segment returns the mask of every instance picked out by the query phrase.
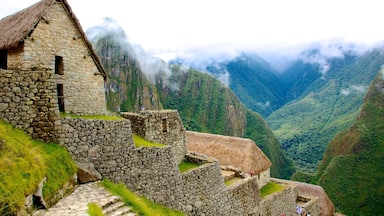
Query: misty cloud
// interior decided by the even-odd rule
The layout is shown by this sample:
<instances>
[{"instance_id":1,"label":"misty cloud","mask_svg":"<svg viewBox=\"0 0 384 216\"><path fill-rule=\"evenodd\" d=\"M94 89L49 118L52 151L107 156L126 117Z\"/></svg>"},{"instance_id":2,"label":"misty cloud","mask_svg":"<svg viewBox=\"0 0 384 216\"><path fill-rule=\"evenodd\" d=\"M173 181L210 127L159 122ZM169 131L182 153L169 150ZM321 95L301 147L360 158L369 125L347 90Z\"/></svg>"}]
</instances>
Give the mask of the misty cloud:
<instances>
[{"instance_id":1,"label":"misty cloud","mask_svg":"<svg viewBox=\"0 0 384 216\"><path fill-rule=\"evenodd\" d=\"M365 93L368 88L368 86L358 85L351 85L350 87L341 89L341 94L345 95L346 96L350 95L353 92L361 93Z\"/></svg>"},{"instance_id":2,"label":"misty cloud","mask_svg":"<svg viewBox=\"0 0 384 216\"><path fill-rule=\"evenodd\" d=\"M128 37L122 28L117 21L111 18L104 18L101 24L91 28L87 31L87 35L91 41L97 40L98 37L102 37L106 34L113 35L114 39L119 43L121 47L137 60L142 71L148 80L153 84L155 84L156 76L162 76L163 80L167 81L171 74L168 64L161 59L153 56L147 53L141 46L137 44L131 43Z\"/></svg>"},{"instance_id":3,"label":"misty cloud","mask_svg":"<svg viewBox=\"0 0 384 216\"><path fill-rule=\"evenodd\" d=\"M267 102L258 102L257 105L263 109L266 109L270 107L271 106L271 102L269 101L265 101Z\"/></svg>"},{"instance_id":4,"label":"misty cloud","mask_svg":"<svg viewBox=\"0 0 384 216\"><path fill-rule=\"evenodd\" d=\"M330 39L332 40L327 40L310 44L309 44L305 50L299 57L303 62L313 64L319 64L319 71L322 75L322 78L325 79L328 71L332 68L329 62L330 59L337 58L343 59L347 53L354 55L361 55L370 50L375 46L368 46L368 45L349 42L339 39Z\"/></svg>"}]
</instances>

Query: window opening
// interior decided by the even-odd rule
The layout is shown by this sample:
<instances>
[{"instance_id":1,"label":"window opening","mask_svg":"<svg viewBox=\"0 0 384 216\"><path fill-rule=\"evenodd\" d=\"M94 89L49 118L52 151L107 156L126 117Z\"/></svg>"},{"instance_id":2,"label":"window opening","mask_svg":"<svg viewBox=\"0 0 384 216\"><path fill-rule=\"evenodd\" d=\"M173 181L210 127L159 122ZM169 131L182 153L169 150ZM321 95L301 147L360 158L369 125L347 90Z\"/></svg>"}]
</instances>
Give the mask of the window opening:
<instances>
[{"instance_id":1,"label":"window opening","mask_svg":"<svg viewBox=\"0 0 384 216\"><path fill-rule=\"evenodd\" d=\"M7 69L7 50L0 50L0 68L5 69Z\"/></svg>"},{"instance_id":2,"label":"window opening","mask_svg":"<svg viewBox=\"0 0 384 216\"><path fill-rule=\"evenodd\" d=\"M64 93L63 84L57 84L57 89L58 101L59 111L61 112L65 112L64 101Z\"/></svg>"},{"instance_id":3,"label":"window opening","mask_svg":"<svg viewBox=\"0 0 384 216\"><path fill-rule=\"evenodd\" d=\"M163 130L161 131L166 132L167 132L167 119L163 118L165 119L162 119L162 128Z\"/></svg>"},{"instance_id":4,"label":"window opening","mask_svg":"<svg viewBox=\"0 0 384 216\"><path fill-rule=\"evenodd\" d=\"M61 56L55 56L55 74L64 75L64 68L63 57Z\"/></svg>"}]
</instances>

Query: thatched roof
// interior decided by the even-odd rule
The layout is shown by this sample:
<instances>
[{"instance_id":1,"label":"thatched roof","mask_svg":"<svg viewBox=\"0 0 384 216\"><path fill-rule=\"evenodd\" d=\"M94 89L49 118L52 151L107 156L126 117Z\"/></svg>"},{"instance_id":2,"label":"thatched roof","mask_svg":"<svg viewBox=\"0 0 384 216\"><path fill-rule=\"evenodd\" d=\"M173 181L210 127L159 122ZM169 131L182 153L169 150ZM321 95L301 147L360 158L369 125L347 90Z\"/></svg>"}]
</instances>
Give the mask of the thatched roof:
<instances>
[{"instance_id":1,"label":"thatched roof","mask_svg":"<svg viewBox=\"0 0 384 216\"><path fill-rule=\"evenodd\" d=\"M105 71L103 67L100 62L100 60L86 36L78 20L75 16L71 8L66 0L43 0L31 6L13 14L6 17L0 20L0 50L15 48L22 44L25 39L33 32L37 25L41 20L45 12L50 6L56 2L61 2L66 10L69 16L74 23L76 28L79 30L81 36L88 48L94 61L97 66L99 70L105 77L106 75Z\"/></svg>"},{"instance_id":2,"label":"thatched roof","mask_svg":"<svg viewBox=\"0 0 384 216\"><path fill-rule=\"evenodd\" d=\"M236 167L240 169L246 173L254 173L256 174L271 167L271 163L270 161L257 145L253 141L249 139L227 136L218 135L203 133L187 131L186 136L187 147L188 151L192 151L200 153L217 159L221 165L232 166Z\"/></svg>"}]
</instances>

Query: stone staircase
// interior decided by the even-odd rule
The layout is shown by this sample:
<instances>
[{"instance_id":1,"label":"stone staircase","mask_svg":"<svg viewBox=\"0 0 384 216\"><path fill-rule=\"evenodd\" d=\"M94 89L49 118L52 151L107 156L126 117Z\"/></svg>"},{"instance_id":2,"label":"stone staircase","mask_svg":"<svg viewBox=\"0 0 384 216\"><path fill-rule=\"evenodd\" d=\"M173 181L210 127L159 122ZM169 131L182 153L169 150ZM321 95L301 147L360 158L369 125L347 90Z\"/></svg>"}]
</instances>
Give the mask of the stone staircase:
<instances>
[{"instance_id":1,"label":"stone staircase","mask_svg":"<svg viewBox=\"0 0 384 216\"><path fill-rule=\"evenodd\" d=\"M115 201L102 206L104 216L136 216L136 214L132 212L131 211L131 207L125 205L120 199L116 199Z\"/></svg>"},{"instance_id":2,"label":"stone staircase","mask_svg":"<svg viewBox=\"0 0 384 216\"><path fill-rule=\"evenodd\" d=\"M120 198L111 194L102 187L98 185L98 182L93 182L78 186L73 193L67 196L60 200L57 204L50 208L46 210L38 210L31 215L36 216L88 216L88 203L94 203L101 207L103 212L103 215L108 216L136 216L137 214L132 212L130 207L124 205Z\"/></svg>"}]
</instances>

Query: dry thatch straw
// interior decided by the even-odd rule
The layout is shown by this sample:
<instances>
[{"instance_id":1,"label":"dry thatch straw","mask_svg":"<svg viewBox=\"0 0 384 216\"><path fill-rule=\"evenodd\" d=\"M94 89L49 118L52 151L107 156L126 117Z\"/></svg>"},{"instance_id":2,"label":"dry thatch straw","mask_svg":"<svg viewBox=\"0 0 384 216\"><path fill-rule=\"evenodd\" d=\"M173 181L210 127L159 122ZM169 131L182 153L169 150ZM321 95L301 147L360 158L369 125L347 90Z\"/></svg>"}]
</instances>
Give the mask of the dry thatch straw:
<instances>
[{"instance_id":1,"label":"dry thatch straw","mask_svg":"<svg viewBox=\"0 0 384 216\"><path fill-rule=\"evenodd\" d=\"M236 167L240 169L246 173L252 173L257 174L264 170L270 168L271 164L270 160L266 156L257 146L252 140L242 138L218 135L203 133L187 131L186 134L187 147L188 151L192 151L200 153L215 158L219 161L221 165L232 166Z\"/></svg>"},{"instance_id":2,"label":"dry thatch straw","mask_svg":"<svg viewBox=\"0 0 384 216\"><path fill-rule=\"evenodd\" d=\"M87 38L78 20L74 14L70 6L66 0L43 0L31 6L13 14L6 17L0 20L0 50L5 50L19 47L23 44L24 40L32 34L34 30L37 26L40 21L44 20L43 16L50 6L56 3L62 3L72 21L74 22L74 26L78 29L81 36L85 43L89 49L91 56L94 60L99 70L105 77L106 75L105 71L101 63L99 58L93 48L92 45Z\"/></svg>"}]
</instances>

